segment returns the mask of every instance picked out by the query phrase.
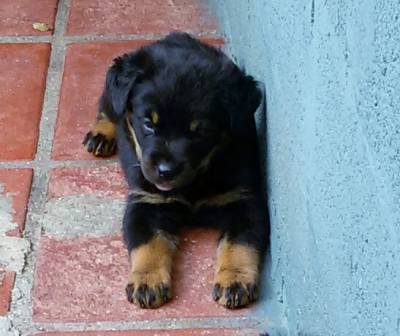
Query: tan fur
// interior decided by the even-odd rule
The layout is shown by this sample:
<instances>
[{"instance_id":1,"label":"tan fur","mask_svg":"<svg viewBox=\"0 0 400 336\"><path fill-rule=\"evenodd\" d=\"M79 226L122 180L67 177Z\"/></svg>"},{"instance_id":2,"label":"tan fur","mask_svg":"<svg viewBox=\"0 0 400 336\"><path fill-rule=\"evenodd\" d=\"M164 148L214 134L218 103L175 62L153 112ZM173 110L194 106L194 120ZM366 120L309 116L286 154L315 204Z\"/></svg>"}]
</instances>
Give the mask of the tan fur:
<instances>
[{"instance_id":1,"label":"tan fur","mask_svg":"<svg viewBox=\"0 0 400 336\"><path fill-rule=\"evenodd\" d=\"M131 190L128 194L135 196L134 203L139 203L160 204L164 204L175 203L175 202L184 204L188 206L192 205L187 201L182 198L178 197L166 197L160 194L147 192L142 190Z\"/></svg>"},{"instance_id":2,"label":"tan fur","mask_svg":"<svg viewBox=\"0 0 400 336\"><path fill-rule=\"evenodd\" d=\"M223 292L218 301L221 305L227 305L227 299L225 295L225 290L232 285L236 283L240 284L245 289L258 283L259 273L259 254L252 246L229 242L225 237L220 243L218 249L218 256L214 283L220 285ZM241 299L239 306L245 305L249 303L249 297L245 294Z\"/></svg>"},{"instance_id":3,"label":"tan fur","mask_svg":"<svg viewBox=\"0 0 400 336\"><path fill-rule=\"evenodd\" d=\"M137 157L140 162L142 159L142 150L139 144L133 127L130 122L128 116L126 119L126 123L132 140L134 144Z\"/></svg>"},{"instance_id":4,"label":"tan fur","mask_svg":"<svg viewBox=\"0 0 400 336\"><path fill-rule=\"evenodd\" d=\"M209 198L200 200L195 203L195 209L199 208L203 206L210 206L219 207L227 205L241 200L245 200L253 197L253 196L248 189L240 187L225 193L216 195Z\"/></svg>"},{"instance_id":5,"label":"tan fur","mask_svg":"<svg viewBox=\"0 0 400 336\"><path fill-rule=\"evenodd\" d=\"M216 195L209 198L200 200L193 204L181 197L175 196L166 197L160 194L147 192L142 190L132 190L128 193L136 198L132 201L135 203L163 204L177 203L181 203L193 209L191 210L197 210L201 207L212 206L217 207L221 207L238 201L252 198L253 196L248 189L244 188L237 188L225 193Z\"/></svg>"},{"instance_id":6,"label":"tan fur","mask_svg":"<svg viewBox=\"0 0 400 336\"><path fill-rule=\"evenodd\" d=\"M155 300L150 306L146 306L146 308L155 308L166 302L162 296L162 286L165 286L169 288L167 296L171 299L171 292L170 288L171 282L171 272L174 253L176 249L176 239L170 236L160 233L158 233L151 241L133 250L130 255L131 261L131 272L128 279L128 286L132 286L136 290L144 285L154 291L155 295ZM135 297L133 295L133 302L137 304Z\"/></svg>"},{"instance_id":7,"label":"tan fur","mask_svg":"<svg viewBox=\"0 0 400 336\"><path fill-rule=\"evenodd\" d=\"M197 120L193 120L190 124L190 131L195 132L199 125L199 121Z\"/></svg>"},{"instance_id":8,"label":"tan fur","mask_svg":"<svg viewBox=\"0 0 400 336\"><path fill-rule=\"evenodd\" d=\"M97 119L96 123L91 130L91 132L95 137L97 134L101 134L104 136L109 140L114 139L116 136L116 128L114 124L108 119L107 118Z\"/></svg>"},{"instance_id":9,"label":"tan fur","mask_svg":"<svg viewBox=\"0 0 400 336\"><path fill-rule=\"evenodd\" d=\"M151 120L154 125L157 125L159 121L159 115L156 111L152 111L151 114Z\"/></svg>"}]
</instances>

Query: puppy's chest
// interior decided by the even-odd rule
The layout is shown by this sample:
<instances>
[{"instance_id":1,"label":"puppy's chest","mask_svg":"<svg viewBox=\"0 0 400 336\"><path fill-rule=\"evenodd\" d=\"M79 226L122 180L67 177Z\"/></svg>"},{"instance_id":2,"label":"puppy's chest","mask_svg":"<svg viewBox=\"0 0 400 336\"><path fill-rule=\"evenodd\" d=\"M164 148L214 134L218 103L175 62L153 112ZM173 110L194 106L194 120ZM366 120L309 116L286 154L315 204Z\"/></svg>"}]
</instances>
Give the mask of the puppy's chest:
<instances>
[{"instance_id":1,"label":"puppy's chest","mask_svg":"<svg viewBox=\"0 0 400 336\"><path fill-rule=\"evenodd\" d=\"M249 179L233 169L225 169L221 171L210 172L204 179L200 179L195 183L183 191L180 196L187 201L191 208L196 212L208 209L220 209L237 202L249 200L257 197L257 190L252 179Z\"/></svg>"},{"instance_id":2,"label":"puppy's chest","mask_svg":"<svg viewBox=\"0 0 400 336\"><path fill-rule=\"evenodd\" d=\"M217 183L206 183L205 181L195 184L175 196L179 199L189 207L192 211L196 213L209 208L222 208L230 204L254 197L254 193L248 186L237 184L222 185Z\"/></svg>"},{"instance_id":3,"label":"puppy's chest","mask_svg":"<svg viewBox=\"0 0 400 336\"><path fill-rule=\"evenodd\" d=\"M202 196L190 201L190 203L195 211L200 211L204 209L213 208L222 208L231 204L249 199L255 196L250 189L242 186L238 186L231 189L218 192L210 194L205 194Z\"/></svg>"}]
</instances>

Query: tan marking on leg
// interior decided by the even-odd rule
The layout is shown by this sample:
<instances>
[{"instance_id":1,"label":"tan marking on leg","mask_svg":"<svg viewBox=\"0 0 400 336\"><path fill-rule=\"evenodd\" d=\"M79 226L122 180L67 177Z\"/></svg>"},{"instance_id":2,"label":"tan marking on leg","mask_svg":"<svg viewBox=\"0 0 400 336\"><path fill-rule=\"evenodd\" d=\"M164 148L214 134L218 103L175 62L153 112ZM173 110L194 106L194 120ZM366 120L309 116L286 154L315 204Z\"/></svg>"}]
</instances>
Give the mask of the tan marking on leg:
<instances>
[{"instance_id":1,"label":"tan marking on leg","mask_svg":"<svg viewBox=\"0 0 400 336\"><path fill-rule=\"evenodd\" d=\"M128 300L143 308L157 308L167 301L172 297L171 290L171 272L174 253L176 249L176 240L171 236L159 233L155 236L147 243L133 250L130 255L132 268L128 280L127 292Z\"/></svg>"},{"instance_id":2,"label":"tan marking on leg","mask_svg":"<svg viewBox=\"0 0 400 336\"><path fill-rule=\"evenodd\" d=\"M229 242L226 237L220 243L218 249L217 265L214 282L214 299L220 304L230 308L236 308L244 306L253 301L257 298L257 287L259 279L259 253L254 247L247 245Z\"/></svg>"},{"instance_id":3,"label":"tan marking on leg","mask_svg":"<svg viewBox=\"0 0 400 336\"><path fill-rule=\"evenodd\" d=\"M115 138L116 136L116 129L115 124L110 121L109 119L105 118L104 119L100 119L96 121L96 123L91 130L93 136L98 135L96 134L101 134L110 140Z\"/></svg>"}]
</instances>

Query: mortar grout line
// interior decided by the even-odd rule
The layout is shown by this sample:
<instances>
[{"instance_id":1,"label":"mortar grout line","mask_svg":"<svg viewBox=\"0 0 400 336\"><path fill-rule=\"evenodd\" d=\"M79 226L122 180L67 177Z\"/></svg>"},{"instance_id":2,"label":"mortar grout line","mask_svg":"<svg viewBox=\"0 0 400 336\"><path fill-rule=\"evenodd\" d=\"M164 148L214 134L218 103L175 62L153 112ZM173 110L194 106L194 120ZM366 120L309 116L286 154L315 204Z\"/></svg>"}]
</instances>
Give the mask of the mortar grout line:
<instances>
[{"instance_id":1,"label":"mortar grout line","mask_svg":"<svg viewBox=\"0 0 400 336\"><path fill-rule=\"evenodd\" d=\"M25 227L24 238L28 240L30 244L30 250L26 256L25 265L23 272L17 275L13 291L10 314L13 326L23 335L33 332L34 327L32 319L33 314L32 299L32 294L37 248L40 238L41 231L40 218L45 205L49 178L47 165L50 161L54 131L57 115L65 56L65 45L63 38L67 23L70 5L70 0L59 0L54 28L54 32L46 80L44 99L39 129L39 137L36 154L34 162L34 172L29 200Z\"/></svg>"},{"instance_id":2,"label":"mortar grout line","mask_svg":"<svg viewBox=\"0 0 400 336\"><path fill-rule=\"evenodd\" d=\"M41 169L64 168L93 168L107 166L114 166L119 164L118 159L104 159L100 160L60 160L38 161L25 160L11 161L0 161L0 169Z\"/></svg>"},{"instance_id":3,"label":"mortar grout line","mask_svg":"<svg viewBox=\"0 0 400 336\"><path fill-rule=\"evenodd\" d=\"M120 331L127 330L170 330L187 329L191 328L196 329L203 329L214 328L218 329L227 328L255 328L253 329L259 328L261 324L259 320L257 319L245 316L239 317L227 317L191 318L173 318L158 320L128 321L123 321L113 322L105 321L82 323L36 323L35 326L39 330L47 332L61 332L72 331L76 332L83 331L103 331L116 330Z\"/></svg>"},{"instance_id":4,"label":"mortar grout line","mask_svg":"<svg viewBox=\"0 0 400 336\"><path fill-rule=\"evenodd\" d=\"M169 32L159 33L137 34L101 34L97 35L93 34L74 36L66 36L65 39L66 43L80 43L84 42L107 41L111 42L116 41L143 40L157 40L162 38L166 36ZM184 31L196 37L201 38L213 38L218 39L222 37L215 31L197 32L186 30Z\"/></svg>"},{"instance_id":5,"label":"mortar grout line","mask_svg":"<svg viewBox=\"0 0 400 336\"><path fill-rule=\"evenodd\" d=\"M162 38L170 32L166 32L164 33L131 34L115 33L117 34L93 34L79 35L63 36L64 44L79 43L101 41L107 41L111 42L116 41L143 40L157 40ZM15 43L50 43L54 40L54 36L48 35L43 36L29 35L23 35L19 36L0 36L0 44ZM200 32L185 30L184 31L198 38L212 38L219 39L223 37L215 30Z\"/></svg>"},{"instance_id":6,"label":"mortar grout line","mask_svg":"<svg viewBox=\"0 0 400 336\"><path fill-rule=\"evenodd\" d=\"M0 44L21 43L51 43L53 38L52 35L40 35L38 36L0 36Z\"/></svg>"}]
</instances>

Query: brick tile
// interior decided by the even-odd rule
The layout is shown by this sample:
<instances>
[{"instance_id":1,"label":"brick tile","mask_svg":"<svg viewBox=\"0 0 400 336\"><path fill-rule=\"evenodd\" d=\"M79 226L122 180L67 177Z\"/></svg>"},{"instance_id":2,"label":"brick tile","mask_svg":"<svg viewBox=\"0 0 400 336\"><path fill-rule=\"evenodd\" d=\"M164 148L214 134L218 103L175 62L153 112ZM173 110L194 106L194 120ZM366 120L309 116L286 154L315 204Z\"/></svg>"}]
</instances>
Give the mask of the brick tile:
<instances>
[{"instance_id":1,"label":"brick tile","mask_svg":"<svg viewBox=\"0 0 400 336\"><path fill-rule=\"evenodd\" d=\"M174 297L173 301L156 310L142 310L127 302L125 296L124 289L129 267L127 252L119 236L112 236L92 238L86 237L58 239L43 237L41 241L37 264L33 294L33 319L37 322L58 322L138 320L193 317L228 316L243 315L248 310L231 311L227 310L213 302L211 295L218 233L202 230L194 230L186 233L182 242L180 251L175 262L174 279Z\"/></svg>"},{"instance_id":2,"label":"brick tile","mask_svg":"<svg viewBox=\"0 0 400 336\"><path fill-rule=\"evenodd\" d=\"M50 45L46 44L0 44L0 100L2 104L2 108L0 118L0 123L2 126L2 131L0 135L0 160L32 159L35 155L38 132L38 127L42 106L47 68L50 49Z\"/></svg>"},{"instance_id":3,"label":"brick tile","mask_svg":"<svg viewBox=\"0 0 400 336\"><path fill-rule=\"evenodd\" d=\"M37 31L33 29L32 24L36 22L41 22L49 24L52 29L54 26L54 22L57 6L57 0L41 0L37 1L27 0L15 0L11 1L0 1L0 35L50 35L52 31L44 32Z\"/></svg>"},{"instance_id":4,"label":"brick tile","mask_svg":"<svg viewBox=\"0 0 400 336\"><path fill-rule=\"evenodd\" d=\"M166 33L175 30L182 30L195 32L216 31L216 19L206 10L204 2L193 0L177 0L173 1L157 0L143 0L139 1L121 0L74 0L72 4L67 33L71 35L88 34L107 34L114 33L137 34L143 34Z\"/></svg>"},{"instance_id":5,"label":"brick tile","mask_svg":"<svg viewBox=\"0 0 400 336\"><path fill-rule=\"evenodd\" d=\"M87 168L60 168L51 170L50 175L48 193L44 212L40 219L42 231L45 235L56 237L77 237L82 235L91 236L101 236L120 233L127 192L127 187L121 170L117 165Z\"/></svg>"},{"instance_id":6,"label":"brick tile","mask_svg":"<svg viewBox=\"0 0 400 336\"><path fill-rule=\"evenodd\" d=\"M52 158L58 160L90 160L95 158L89 154L81 144L84 136L92 125L95 119L98 100L103 89L106 71L111 64L114 58L153 41L125 41L123 42L102 42L79 44L73 44L68 47L61 93L58 118L56 124L55 139L53 145L53 149ZM203 39L207 43L218 45L224 44L222 39Z\"/></svg>"},{"instance_id":7,"label":"brick tile","mask_svg":"<svg viewBox=\"0 0 400 336\"><path fill-rule=\"evenodd\" d=\"M11 212L10 216L13 223L10 223L10 229L7 233L14 236L21 236L24 229L27 206L27 203L30 191L32 176L32 169L0 169L0 199L4 197L1 208L4 213ZM17 227L12 228L13 224Z\"/></svg>"},{"instance_id":8,"label":"brick tile","mask_svg":"<svg viewBox=\"0 0 400 336\"><path fill-rule=\"evenodd\" d=\"M53 145L53 158L59 160L93 159L93 156L87 152L81 144L83 138L95 120L98 100L104 85L106 71L115 57L139 47L149 42L143 41L130 41L128 42L90 43L80 44L74 44L69 46L67 52L63 81L60 100L59 113L56 125L55 138Z\"/></svg>"},{"instance_id":9,"label":"brick tile","mask_svg":"<svg viewBox=\"0 0 400 336\"><path fill-rule=\"evenodd\" d=\"M49 198L77 195L96 195L104 197L125 198L127 191L127 186L120 167L112 166L105 167L87 168L60 168L51 170L50 175L48 195Z\"/></svg>"},{"instance_id":10,"label":"brick tile","mask_svg":"<svg viewBox=\"0 0 400 336\"><path fill-rule=\"evenodd\" d=\"M260 335L255 330L251 329L242 330L236 329L183 329L179 330L138 330L116 331L102 331L80 332L73 332L51 333L41 333L35 335L46 336L253 336Z\"/></svg>"},{"instance_id":11,"label":"brick tile","mask_svg":"<svg viewBox=\"0 0 400 336\"><path fill-rule=\"evenodd\" d=\"M6 314L9 310L11 298L11 294L14 283L15 277L15 272L7 271L0 269L0 316L2 316Z\"/></svg>"}]
</instances>

